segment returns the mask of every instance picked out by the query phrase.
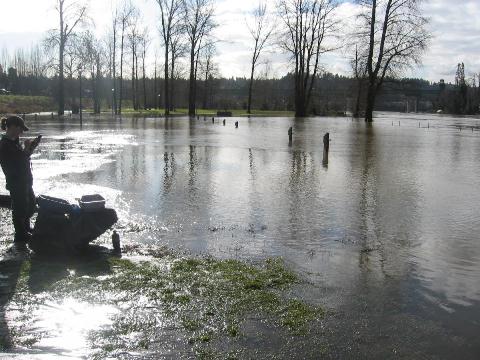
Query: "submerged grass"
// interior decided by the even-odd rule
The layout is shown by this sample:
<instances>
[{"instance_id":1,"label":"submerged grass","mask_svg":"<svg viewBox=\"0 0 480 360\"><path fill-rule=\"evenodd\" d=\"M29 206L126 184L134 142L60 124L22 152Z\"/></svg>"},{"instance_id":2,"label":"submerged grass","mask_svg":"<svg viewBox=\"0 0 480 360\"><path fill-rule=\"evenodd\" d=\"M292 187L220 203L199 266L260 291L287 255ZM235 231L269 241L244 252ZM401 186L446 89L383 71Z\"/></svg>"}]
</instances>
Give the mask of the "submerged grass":
<instances>
[{"instance_id":1,"label":"submerged grass","mask_svg":"<svg viewBox=\"0 0 480 360\"><path fill-rule=\"evenodd\" d=\"M298 277L286 267L281 258L269 259L258 266L235 260L221 260L209 258L178 257L162 253L161 256L139 261L107 256L103 261L108 266L92 266L103 271L87 275L81 268L69 272L66 276L42 284L42 293L56 299L70 297L93 303L113 304L122 309L113 319L113 324L107 328L98 330L90 334L90 340L95 352L95 359L113 356L120 351L140 351L154 348L164 341L160 335L167 329L175 329L186 334L186 345L200 358L212 358L216 351L215 344L242 338L242 325L246 318L264 319L275 326L284 328L293 335L301 335L306 333L310 324L323 315L323 311L296 299L288 299L285 295L287 289L299 281ZM20 303L28 297L31 269L30 261L26 261L22 267L16 295ZM30 342L35 341L30 338L24 340ZM50 264L44 264L47 269Z\"/></svg>"}]
</instances>

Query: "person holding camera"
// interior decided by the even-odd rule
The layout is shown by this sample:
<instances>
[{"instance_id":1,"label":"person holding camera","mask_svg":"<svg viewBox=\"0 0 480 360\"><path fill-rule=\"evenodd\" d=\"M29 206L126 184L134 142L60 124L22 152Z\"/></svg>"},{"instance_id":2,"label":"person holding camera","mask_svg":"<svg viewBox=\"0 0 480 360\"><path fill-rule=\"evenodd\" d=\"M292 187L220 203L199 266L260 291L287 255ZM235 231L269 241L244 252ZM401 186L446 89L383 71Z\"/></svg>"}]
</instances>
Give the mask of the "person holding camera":
<instances>
[{"instance_id":1,"label":"person holding camera","mask_svg":"<svg viewBox=\"0 0 480 360\"><path fill-rule=\"evenodd\" d=\"M30 219L35 211L36 203L35 195L32 188L33 182L33 178L31 169L30 156L39 144L41 139L41 135L34 139L26 139L22 148L19 140L19 136L28 129L23 119L17 116L10 116L1 120L1 128L5 133L0 140L0 164L4 173L6 181L6 188L10 192L11 198L12 218L15 231L14 242L27 242L31 236Z\"/></svg>"}]
</instances>

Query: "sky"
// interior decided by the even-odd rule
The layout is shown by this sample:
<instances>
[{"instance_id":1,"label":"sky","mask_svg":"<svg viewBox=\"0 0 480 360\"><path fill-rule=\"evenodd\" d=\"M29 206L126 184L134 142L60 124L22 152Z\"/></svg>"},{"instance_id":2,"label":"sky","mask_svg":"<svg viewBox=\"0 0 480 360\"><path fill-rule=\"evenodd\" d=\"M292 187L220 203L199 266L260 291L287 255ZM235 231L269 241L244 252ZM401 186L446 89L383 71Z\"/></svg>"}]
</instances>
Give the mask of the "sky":
<instances>
[{"instance_id":1,"label":"sky","mask_svg":"<svg viewBox=\"0 0 480 360\"><path fill-rule=\"evenodd\" d=\"M425 14L430 20L429 28L434 36L429 48L423 57L422 64L406 71L403 76L423 78L433 82L444 79L448 82L454 81L457 64L464 61L467 77L480 73L480 0L429 0L423 5ZM216 0L215 16L218 26L214 35L218 39L216 60L221 74L226 77L238 77L249 76L252 40L246 26L246 20L252 10L258 4L258 0ZM42 40L46 31L57 27L57 16L54 8L55 0L0 0L0 49L6 48L11 52L16 48L28 48ZM155 0L132 0L143 14L143 21L150 29L150 35L152 39L151 52L160 51L159 24L159 7ZM289 69L288 56L284 54L277 47L273 46L260 58L261 64L257 75L266 74L270 77L282 77ZM117 0L90 0L89 13L96 32L99 36L106 32L111 19L112 10ZM345 50L340 49L323 57L322 66L329 72L347 75L351 73ZM348 22L353 16L355 9L352 1L344 0L337 10L339 17ZM269 0L268 5L273 11L275 1Z\"/></svg>"}]
</instances>

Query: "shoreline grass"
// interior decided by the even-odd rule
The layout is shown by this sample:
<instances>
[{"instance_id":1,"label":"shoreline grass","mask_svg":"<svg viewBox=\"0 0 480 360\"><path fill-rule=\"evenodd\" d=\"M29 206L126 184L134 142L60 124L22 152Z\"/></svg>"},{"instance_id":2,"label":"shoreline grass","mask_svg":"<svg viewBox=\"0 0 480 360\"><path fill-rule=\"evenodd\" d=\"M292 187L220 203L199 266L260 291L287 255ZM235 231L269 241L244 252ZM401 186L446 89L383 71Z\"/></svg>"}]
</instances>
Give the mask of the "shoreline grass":
<instances>
[{"instance_id":1,"label":"shoreline grass","mask_svg":"<svg viewBox=\"0 0 480 360\"><path fill-rule=\"evenodd\" d=\"M272 258L256 264L235 260L222 260L211 257L180 256L162 248L142 254L129 253L127 258L119 258L108 253L72 264L33 257L25 259L19 271L19 278L9 307L24 309L20 318L9 328L14 346L34 346L44 335L26 330L36 325L32 322L32 315L38 307L57 299L72 298L92 304L111 305L123 310L113 316L111 325L91 332L88 337L93 358L113 357L121 351L155 351L155 346L163 341L165 328L176 327L178 334L183 334L184 346L197 357L202 358L204 354L214 354L221 359L228 355L217 345L227 342L236 344L240 351L245 335L243 325L246 318L254 316L262 322L266 321L293 336L305 336L311 325L324 316L323 310L291 296L291 287L302 282L296 274L289 270L281 258Z\"/></svg>"}]
</instances>

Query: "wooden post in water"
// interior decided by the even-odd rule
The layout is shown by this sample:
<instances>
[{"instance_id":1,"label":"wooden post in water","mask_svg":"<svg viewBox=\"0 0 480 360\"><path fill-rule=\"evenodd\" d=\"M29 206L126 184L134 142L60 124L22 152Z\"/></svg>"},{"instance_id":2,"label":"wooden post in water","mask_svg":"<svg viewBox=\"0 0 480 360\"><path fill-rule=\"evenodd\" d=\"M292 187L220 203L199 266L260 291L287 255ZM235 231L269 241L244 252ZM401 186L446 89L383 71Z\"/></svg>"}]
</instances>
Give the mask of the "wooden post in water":
<instances>
[{"instance_id":1,"label":"wooden post in water","mask_svg":"<svg viewBox=\"0 0 480 360\"><path fill-rule=\"evenodd\" d=\"M288 130L289 144L290 146L292 143L293 131L291 126Z\"/></svg>"},{"instance_id":2,"label":"wooden post in water","mask_svg":"<svg viewBox=\"0 0 480 360\"><path fill-rule=\"evenodd\" d=\"M121 252L120 239L120 237L118 233L114 230L111 237L112 240L112 244L114 252L119 253Z\"/></svg>"},{"instance_id":3,"label":"wooden post in water","mask_svg":"<svg viewBox=\"0 0 480 360\"><path fill-rule=\"evenodd\" d=\"M238 121L236 121L235 124L235 128L238 128Z\"/></svg>"},{"instance_id":4,"label":"wooden post in water","mask_svg":"<svg viewBox=\"0 0 480 360\"><path fill-rule=\"evenodd\" d=\"M323 140L324 145L323 154L323 164L324 166L328 165L329 149L329 145L330 141L329 137L329 133L328 132L324 135Z\"/></svg>"},{"instance_id":5,"label":"wooden post in water","mask_svg":"<svg viewBox=\"0 0 480 360\"><path fill-rule=\"evenodd\" d=\"M226 122L224 118L223 121L223 126L225 126Z\"/></svg>"}]
</instances>

